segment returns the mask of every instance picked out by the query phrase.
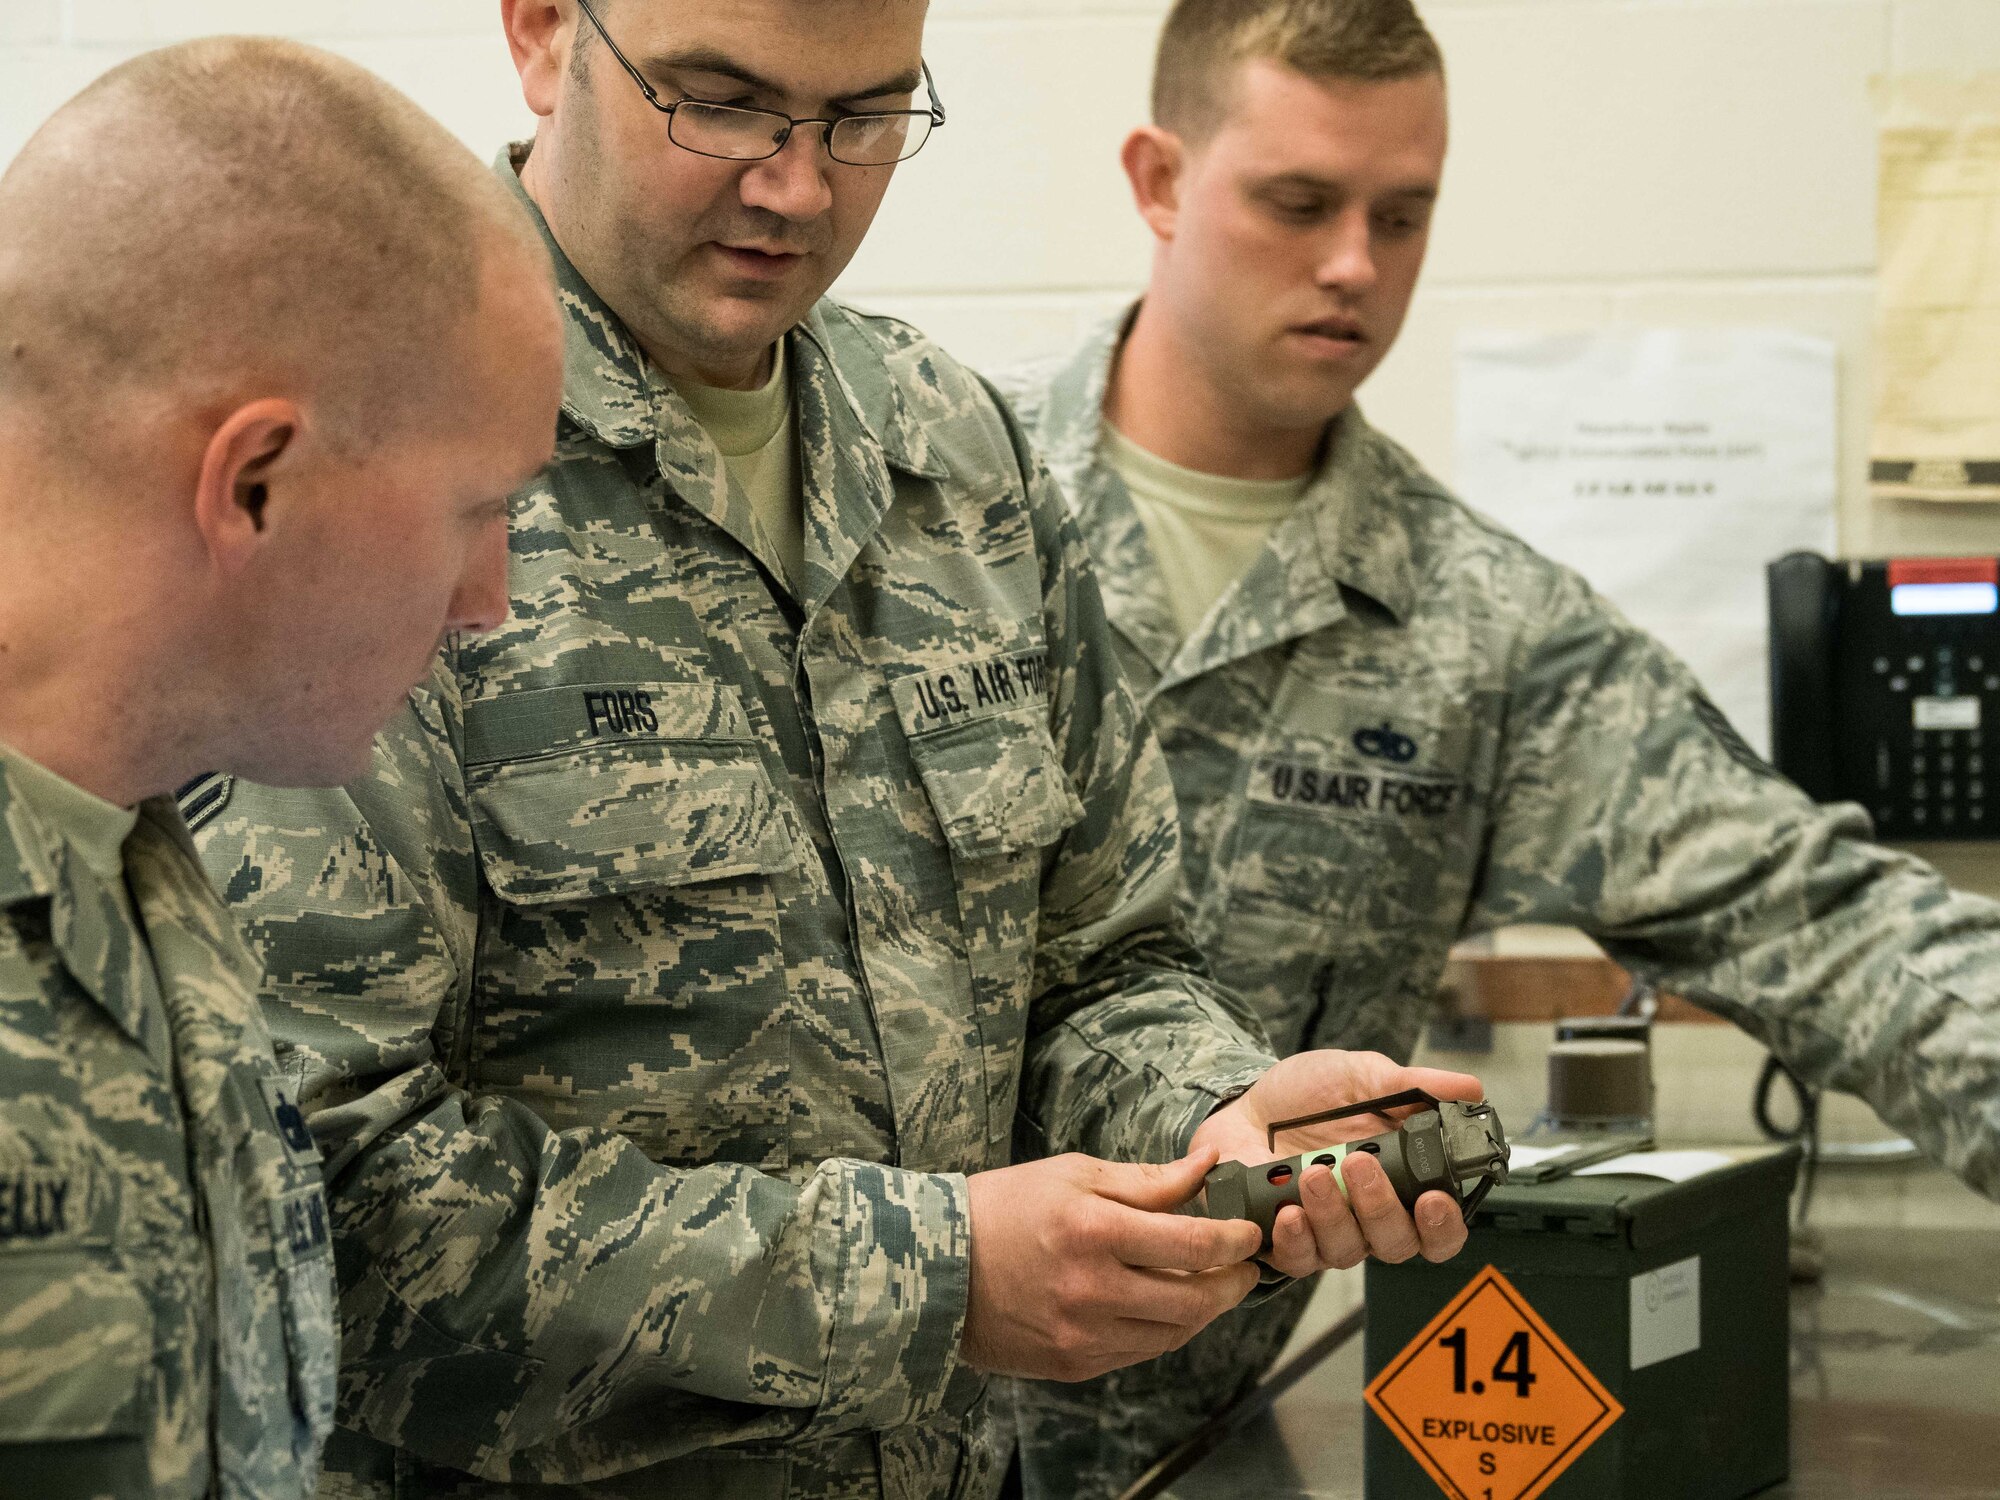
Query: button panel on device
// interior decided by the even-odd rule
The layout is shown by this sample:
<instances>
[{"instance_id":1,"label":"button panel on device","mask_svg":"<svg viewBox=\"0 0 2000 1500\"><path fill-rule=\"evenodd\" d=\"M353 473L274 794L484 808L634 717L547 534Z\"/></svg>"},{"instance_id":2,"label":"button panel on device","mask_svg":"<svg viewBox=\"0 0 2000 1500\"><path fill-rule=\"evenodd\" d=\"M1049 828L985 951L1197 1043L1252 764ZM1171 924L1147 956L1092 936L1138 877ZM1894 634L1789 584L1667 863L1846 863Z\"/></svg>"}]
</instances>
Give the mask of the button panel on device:
<instances>
[{"instance_id":1,"label":"button panel on device","mask_svg":"<svg viewBox=\"0 0 2000 1500\"><path fill-rule=\"evenodd\" d=\"M1875 649L1861 649L1842 714L1874 730L1870 802L1880 835L1915 839L2000 837L2000 823L1986 794L1986 734L2000 724L2000 559L1920 559L1888 563L1877 608L1862 608L1848 625L1858 636L1876 636Z\"/></svg>"}]
</instances>

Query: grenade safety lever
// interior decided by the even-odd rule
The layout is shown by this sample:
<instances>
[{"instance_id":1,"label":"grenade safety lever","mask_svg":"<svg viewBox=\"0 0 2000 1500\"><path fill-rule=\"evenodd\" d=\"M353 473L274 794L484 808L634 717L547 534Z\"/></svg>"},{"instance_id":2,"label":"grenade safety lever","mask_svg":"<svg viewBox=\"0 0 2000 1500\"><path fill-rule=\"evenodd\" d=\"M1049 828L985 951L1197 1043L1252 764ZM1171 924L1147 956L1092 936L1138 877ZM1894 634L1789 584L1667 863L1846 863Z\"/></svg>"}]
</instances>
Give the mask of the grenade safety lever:
<instances>
[{"instance_id":1,"label":"grenade safety lever","mask_svg":"<svg viewBox=\"0 0 2000 1500\"><path fill-rule=\"evenodd\" d=\"M1383 1133L1255 1166L1225 1161L1206 1175L1202 1194L1183 1208L1184 1213L1218 1219L1244 1219L1256 1223L1263 1232L1263 1250L1271 1249L1273 1225L1282 1206L1299 1203L1302 1175L1309 1165L1327 1165L1344 1195L1342 1161L1357 1152L1376 1156L1404 1206L1412 1209L1424 1191L1442 1190L1458 1201L1467 1223L1492 1186L1507 1179L1509 1149L1501 1122L1491 1103L1442 1102L1419 1089L1269 1126L1267 1141L1275 1149L1277 1135L1292 1129L1370 1114L1388 1119L1387 1110L1413 1105L1428 1106Z\"/></svg>"}]
</instances>

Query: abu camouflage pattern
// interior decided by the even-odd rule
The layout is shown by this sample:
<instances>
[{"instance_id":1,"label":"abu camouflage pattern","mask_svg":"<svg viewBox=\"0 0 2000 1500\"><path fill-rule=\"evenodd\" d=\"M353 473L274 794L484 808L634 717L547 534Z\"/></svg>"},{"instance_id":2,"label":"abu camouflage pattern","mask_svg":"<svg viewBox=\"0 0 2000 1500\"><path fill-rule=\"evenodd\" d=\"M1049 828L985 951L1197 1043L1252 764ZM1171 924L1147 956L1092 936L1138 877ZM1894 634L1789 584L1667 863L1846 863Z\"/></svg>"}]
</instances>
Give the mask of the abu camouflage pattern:
<instances>
[{"instance_id":1,"label":"abu camouflage pattern","mask_svg":"<svg viewBox=\"0 0 2000 1500\"><path fill-rule=\"evenodd\" d=\"M492 636L456 644L378 744L374 774L342 792L213 791L197 837L268 970L267 1013L329 1157L346 1357L327 1493L929 1500L990 1495L1003 1456L981 1378L958 1361L968 1279L967 1174L1008 1163L1016 1146L1141 1161L1174 1157L1206 1114L1270 1064L1239 1004L1209 982L1172 911L1180 860L1170 781L1116 668L1100 603L1068 511L988 390L905 326L824 303L788 338L806 506L804 583L794 597L720 453L604 305L557 251L570 361L555 463L515 499L513 620Z\"/></svg>"},{"instance_id":2,"label":"abu camouflage pattern","mask_svg":"<svg viewBox=\"0 0 2000 1500\"><path fill-rule=\"evenodd\" d=\"M257 973L200 867L172 802L147 802L124 846L126 892L97 875L19 789L0 748L0 1454L0 1492L51 1500L148 1495L163 1500L280 1500L312 1494L320 1447L332 1424L335 1358L331 1248L317 1152L275 1064L255 999Z\"/></svg>"},{"instance_id":3,"label":"abu camouflage pattern","mask_svg":"<svg viewBox=\"0 0 2000 1500\"><path fill-rule=\"evenodd\" d=\"M1377 1050L1407 1060L1419 1041L1452 943L1515 922L1581 927L1632 972L1734 1020L1813 1084L1855 1093L1979 1191L2000 1198L2000 905L1951 891L1926 864L1875 845L1859 808L1815 806L1746 749L1681 664L1565 570L1465 507L1351 409L1335 425L1320 475L1247 573L1186 642L1179 640L1140 518L1099 446L1104 387L1126 321L1119 320L1063 361L1017 372L999 382L1070 500L1097 565L1120 656L1170 762L1185 830L1184 912L1218 977L1251 1001L1281 1054L1317 1045ZM1099 1441L1077 1426L1093 1405L1079 1389L1025 1388L1025 1449L1052 1456L1032 1494L1111 1494L1186 1431L1187 1392L1201 1388L1211 1411L1283 1343L1258 1321L1286 1318L1284 1301L1228 1315L1176 1356L1098 1382ZM1095 1443L1099 1468L1081 1489L1073 1468Z\"/></svg>"}]
</instances>

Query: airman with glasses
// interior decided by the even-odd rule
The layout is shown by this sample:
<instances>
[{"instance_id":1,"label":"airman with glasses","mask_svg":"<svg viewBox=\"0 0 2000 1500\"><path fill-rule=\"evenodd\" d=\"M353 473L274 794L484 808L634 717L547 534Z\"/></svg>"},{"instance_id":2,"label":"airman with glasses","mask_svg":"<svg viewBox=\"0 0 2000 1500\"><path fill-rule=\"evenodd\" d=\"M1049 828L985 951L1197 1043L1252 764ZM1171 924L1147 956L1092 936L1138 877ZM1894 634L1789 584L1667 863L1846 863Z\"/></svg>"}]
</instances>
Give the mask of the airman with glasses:
<instances>
[{"instance_id":1,"label":"airman with glasses","mask_svg":"<svg viewBox=\"0 0 2000 1500\"><path fill-rule=\"evenodd\" d=\"M1263 1121L1411 1086L1476 1097L1476 1082L1328 1052L1273 1066L1235 1000L1203 977L1172 912L1178 859L1171 787L1116 668L1102 608L1062 500L989 388L913 329L824 297L863 240L895 172L944 119L923 63L925 0L503 0L503 19L538 133L498 167L547 229L568 317L568 373L554 464L515 497L513 624L456 650L379 743L374 774L327 798L239 786L199 835L276 975L267 1007L331 1160L348 1376L329 1462L344 1495L515 1495L786 1500L995 1495L1005 1442L984 1388L996 1372L1078 1377L1179 1345L1256 1283L1257 1229L1176 1215L1218 1152L1263 1157ZM1315 1234L1342 1233L1388 1257L1451 1254L1464 1227L1419 1225L1367 1171L1288 1227L1274 1270L1302 1275L1327 1262Z\"/></svg>"},{"instance_id":2,"label":"airman with glasses","mask_svg":"<svg viewBox=\"0 0 2000 1500\"><path fill-rule=\"evenodd\" d=\"M933 102L928 110L867 111L828 117L794 118L779 112L686 97L663 103L655 86L619 50L588 0L576 0L581 12L652 106L668 118L670 138L684 149L717 159L760 162L783 150L796 127L813 124L825 126L824 142L829 156L836 162L858 166L889 166L916 156L934 128L945 123L946 116L927 62L922 65L923 81Z\"/></svg>"}]
</instances>

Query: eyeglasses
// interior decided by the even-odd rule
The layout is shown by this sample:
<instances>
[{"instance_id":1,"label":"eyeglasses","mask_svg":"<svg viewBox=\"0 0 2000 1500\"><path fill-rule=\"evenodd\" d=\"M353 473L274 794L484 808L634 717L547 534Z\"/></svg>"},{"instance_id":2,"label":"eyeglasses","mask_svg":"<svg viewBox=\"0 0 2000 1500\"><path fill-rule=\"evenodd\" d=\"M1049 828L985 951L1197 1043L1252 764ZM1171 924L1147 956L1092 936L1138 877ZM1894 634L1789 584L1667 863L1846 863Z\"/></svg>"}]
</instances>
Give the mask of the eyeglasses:
<instances>
[{"instance_id":1,"label":"eyeglasses","mask_svg":"<svg viewBox=\"0 0 2000 1500\"><path fill-rule=\"evenodd\" d=\"M834 161L857 166L887 166L915 156L946 117L927 62L921 68L932 106L927 110L858 113L837 118L793 118L778 112L711 103L689 98L663 103L655 89L614 43L588 0L577 0L580 10L653 107L667 117L669 138L684 150L714 158L750 162L768 159L783 151L796 128L817 123L825 127L823 138L827 152Z\"/></svg>"}]
</instances>

